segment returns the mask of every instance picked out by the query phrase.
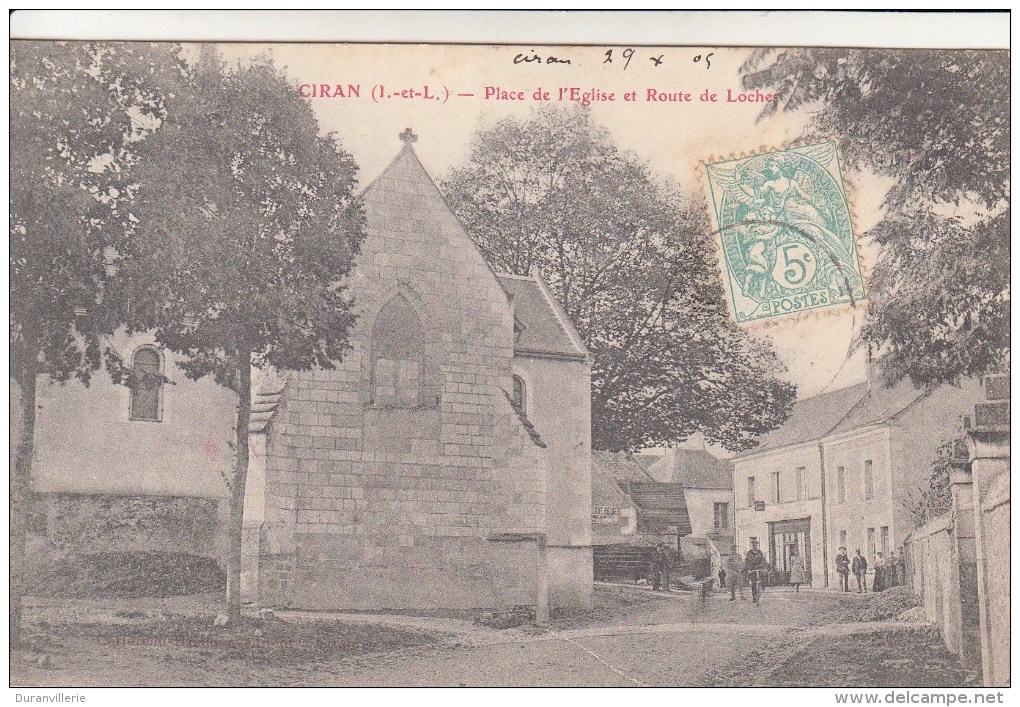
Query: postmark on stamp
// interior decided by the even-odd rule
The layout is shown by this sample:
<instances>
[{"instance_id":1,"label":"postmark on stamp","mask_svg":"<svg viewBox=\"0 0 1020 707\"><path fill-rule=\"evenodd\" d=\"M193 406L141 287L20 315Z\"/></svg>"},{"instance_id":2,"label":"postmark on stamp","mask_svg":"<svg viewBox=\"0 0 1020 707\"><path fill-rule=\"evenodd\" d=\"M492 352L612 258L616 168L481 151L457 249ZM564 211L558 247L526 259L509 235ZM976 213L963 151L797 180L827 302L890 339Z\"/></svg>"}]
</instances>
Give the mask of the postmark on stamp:
<instances>
[{"instance_id":1,"label":"postmark on stamp","mask_svg":"<svg viewBox=\"0 0 1020 707\"><path fill-rule=\"evenodd\" d=\"M866 288L835 140L768 152L708 164L706 168L713 225L721 241L723 278L733 314L739 323L771 319L816 309L832 308L865 301Z\"/></svg>"}]
</instances>

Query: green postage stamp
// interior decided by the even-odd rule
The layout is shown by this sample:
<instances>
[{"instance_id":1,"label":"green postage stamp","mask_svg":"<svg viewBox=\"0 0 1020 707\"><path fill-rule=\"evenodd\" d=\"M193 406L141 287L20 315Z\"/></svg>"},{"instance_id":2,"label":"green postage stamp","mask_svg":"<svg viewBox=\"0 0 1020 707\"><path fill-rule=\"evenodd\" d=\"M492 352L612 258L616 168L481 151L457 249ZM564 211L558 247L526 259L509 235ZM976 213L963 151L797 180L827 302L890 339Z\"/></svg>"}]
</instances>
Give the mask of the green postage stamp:
<instances>
[{"instance_id":1,"label":"green postage stamp","mask_svg":"<svg viewBox=\"0 0 1020 707\"><path fill-rule=\"evenodd\" d=\"M772 319L809 310L835 307L864 301L866 294L864 279L835 140L707 164L706 168L714 227L721 241L723 280L737 322Z\"/></svg>"}]
</instances>

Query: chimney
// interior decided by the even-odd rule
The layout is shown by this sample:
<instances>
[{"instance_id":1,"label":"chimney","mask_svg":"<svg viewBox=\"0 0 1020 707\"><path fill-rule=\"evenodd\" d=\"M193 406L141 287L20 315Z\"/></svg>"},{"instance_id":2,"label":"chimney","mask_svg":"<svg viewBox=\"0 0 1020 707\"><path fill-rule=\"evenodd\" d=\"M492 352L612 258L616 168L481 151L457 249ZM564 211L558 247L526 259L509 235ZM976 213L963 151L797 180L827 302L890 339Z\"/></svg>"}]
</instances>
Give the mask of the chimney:
<instances>
[{"instance_id":1,"label":"chimney","mask_svg":"<svg viewBox=\"0 0 1020 707\"><path fill-rule=\"evenodd\" d=\"M996 401L1009 400L1010 396L1010 379L1008 374L991 374L985 376L983 380L983 385L985 389L986 397L987 401Z\"/></svg>"}]
</instances>

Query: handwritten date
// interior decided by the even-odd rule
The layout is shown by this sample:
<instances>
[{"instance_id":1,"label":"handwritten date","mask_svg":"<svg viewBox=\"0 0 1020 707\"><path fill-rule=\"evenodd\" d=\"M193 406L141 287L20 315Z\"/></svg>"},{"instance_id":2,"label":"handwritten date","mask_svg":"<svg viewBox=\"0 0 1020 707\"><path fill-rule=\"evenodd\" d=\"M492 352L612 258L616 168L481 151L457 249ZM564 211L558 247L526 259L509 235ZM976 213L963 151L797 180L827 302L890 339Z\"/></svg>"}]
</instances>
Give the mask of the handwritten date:
<instances>
[{"instance_id":1,"label":"handwritten date","mask_svg":"<svg viewBox=\"0 0 1020 707\"><path fill-rule=\"evenodd\" d=\"M608 49L604 54L603 65L608 64L613 64L615 60L623 63L623 70L627 70L636 54L636 50L632 48L627 48L620 51L618 55L614 57L614 49ZM707 70L711 65L711 59L714 55L714 52L710 52L704 55L698 54L693 57L693 63L698 63L704 61ZM661 53L657 55L653 52L649 53L653 55L647 57L654 68L663 65L665 54Z\"/></svg>"}]
</instances>

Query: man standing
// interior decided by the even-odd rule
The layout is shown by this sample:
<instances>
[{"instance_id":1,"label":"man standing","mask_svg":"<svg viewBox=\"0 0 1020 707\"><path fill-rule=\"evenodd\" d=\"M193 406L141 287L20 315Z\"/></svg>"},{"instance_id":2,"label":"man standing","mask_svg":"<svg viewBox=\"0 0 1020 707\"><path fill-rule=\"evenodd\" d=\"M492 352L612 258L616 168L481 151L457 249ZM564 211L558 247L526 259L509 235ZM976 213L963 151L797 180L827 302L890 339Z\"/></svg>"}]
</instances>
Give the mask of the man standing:
<instances>
[{"instance_id":1,"label":"man standing","mask_svg":"<svg viewBox=\"0 0 1020 707\"><path fill-rule=\"evenodd\" d=\"M745 570L748 574L750 578L753 603L758 604L760 599L765 571L767 572L768 564L762 552L760 551L757 539L753 539L751 543L751 548L746 554L744 562Z\"/></svg>"},{"instance_id":2,"label":"man standing","mask_svg":"<svg viewBox=\"0 0 1020 707\"><path fill-rule=\"evenodd\" d=\"M653 591L659 591L660 587L668 592L670 581L670 569L669 565L670 561L668 554L664 545L660 542L654 549L652 559Z\"/></svg>"},{"instance_id":3,"label":"man standing","mask_svg":"<svg viewBox=\"0 0 1020 707\"><path fill-rule=\"evenodd\" d=\"M868 567L867 560L863 557L860 549L858 549L855 556L852 561L851 569L856 579L859 593L863 593L867 592L867 586L866 575Z\"/></svg>"},{"instance_id":4,"label":"man standing","mask_svg":"<svg viewBox=\"0 0 1020 707\"><path fill-rule=\"evenodd\" d=\"M899 585L900 581L898 569L898 561L893 550L890 550L889 555L886 561L886 577L887 587L894 587Z\"/></svg>"},{"instance_id":5,"label":"man standing","mask_svg":"<svg viewBox=\"0 0 1020 707\"><path fill-rule=\"evenodd\" d=\"M847 554L847 549L841 546L835 560L836 570L839 577L841 591L846 592L850 592L849 585L850 560Z\"/></svg>"},{"instance_id":6,"label":"man standing","mask_svg":"<svg viewBox=\"0 0 1020 707\"><path fill-rule=\"evenodd\" d=\"M661 555L660 551L661 545L656 545L653 549L651 556L651 568L652 587L653 591L660 591L662 569L661 562Z\"/></svg>"},{"instance_id":7,"label":"man standing","mask_svg":"<svg viewBox=\"0 0 1020 707\"><path fill-rule=\"evenodd\" d=\"M746 600L744 592L744 562L743 558L740 554L737 545L731 546L731 552L726 561L726 575L729 581L729 585L731 592L731 601L735 601L738 589L741 600Z\"/></svg>"},{"instance_id":8,"label":"man standing","mask_svg":"<svg viewBox=\"0 0 1020 707\"><path fill-rule=\"evenodd\" d=\"M660 543L659 547L662 587L664 591L669 592L670 590L671 558L668 550L665 545Z\"/></svg>"}]
</instances>

